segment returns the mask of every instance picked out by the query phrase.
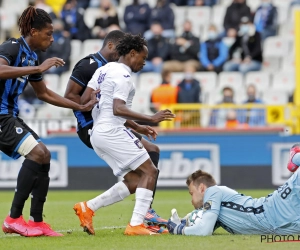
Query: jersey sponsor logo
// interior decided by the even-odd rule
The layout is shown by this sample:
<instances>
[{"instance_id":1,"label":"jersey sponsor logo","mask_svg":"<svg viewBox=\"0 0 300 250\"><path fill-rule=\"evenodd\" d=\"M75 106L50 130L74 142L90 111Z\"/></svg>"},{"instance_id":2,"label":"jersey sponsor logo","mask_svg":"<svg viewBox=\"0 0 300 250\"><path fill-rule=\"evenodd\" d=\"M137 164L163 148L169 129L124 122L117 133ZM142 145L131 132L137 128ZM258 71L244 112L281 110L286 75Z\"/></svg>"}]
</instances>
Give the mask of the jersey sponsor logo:
<instances>
[{"instance_id":1,"label":"jersey sponsor logo","mask_svg":"<svg viewBox=\"0 0 300 250\"><path fill-rule=\"evenodd\" d=\"M90 64L94 63L96 61L94 59L90 58Z\"/></svg>"},{"instance_id":2,"label":"jersey sponsor logo","mask_svg":"<svg viewBox=\"0 0 300 250\"><path fill-rule=\"evenodd\" d=\"M122 75L126 78L130 77L130 75Z\"/></svg>"},{"instance_id":3,"label":"jersey sponsor logo","mask_svg":"<svg viewBox=\"0 0 300 250\"><path fill-rule=\"evenodd\" d=\"M51 163L50 161L51 166L49 174L50 180L50 187L68 187L68 171L67 156L68 154L66 146L58 145L46 145L48 149L51 153ZM17 179L19 171L23 161L24 161L24 157L20 157L20 158L16 160L12 159L0 152L0 188L12 188L16 187Z\"/></svg>"},{"instance_id":4,"label":"jersey sponsor logo","mask_svg":"<svg viewBox=\"0 0 300 250\"><path fill-rule=\"evenodd\" d=\"M22 134L23 133L23 129L20 127L16 127L16 133L18 134Z\"/></svg>"},{"instance_id":5,"label":"jersey sponsor logo","mask_svg":"<svg viewBox=\"0 0 300 250\"><path fill-rule=\"evenodd\" d=\"M158 167L160 171L158 182L158 186L163 187L186 187L186 180L188 176L197 170L201 169L213 175L217 183L220 183L220 165L219 146L216 144L203 144L200 143L196 144L156 144L160 149L160 159Z\"/></svg>"},{"instance_id":6,"label":"jersey sponsor logo","mask_svg":"<svg viewBox=\"0 0 300 250\"><path fill-rule=\"evenodd\" d=\"M12 41L12 44L16 44L18 42Z\"/></svg>"}]
</instances>

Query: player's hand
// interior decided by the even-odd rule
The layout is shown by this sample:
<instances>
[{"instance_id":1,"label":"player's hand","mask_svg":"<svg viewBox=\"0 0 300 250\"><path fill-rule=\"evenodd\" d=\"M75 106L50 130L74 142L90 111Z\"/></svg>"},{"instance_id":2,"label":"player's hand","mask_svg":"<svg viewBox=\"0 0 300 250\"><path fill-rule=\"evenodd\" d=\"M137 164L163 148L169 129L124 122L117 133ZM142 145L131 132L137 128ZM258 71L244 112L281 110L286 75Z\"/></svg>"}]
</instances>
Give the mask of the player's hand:
<instances>
[{"instance_id":1,"label":"player's hand","mask_svg":"<svg viewBox=\"0 0 300 250\"><path fill-rule=\"evenodd\" d=\"M163 121L171 121L174 117L175 119L175 114L173 114L170 110L166 109L164 110L162 110L158 112L153 115L152 116L152 121L150 122L157 123Z\"/></svg>"},{"instance_id":2,"label":"player's hand","mask_svg":"<svg viewBox=\"0 0 300 250\"><path fill-rule=\"evenodd\" d=\"M99 101L96 99L92 99L94 100L90 100L87 104L83 105L80 105L80 107L79 111L86 112L90 111L91 110L92 110L96 103L97 104Z\"/></svg>"},{"instance_id":3,"label":"player's hand","mask_svg":"<svg viewBox=\"0 0 300 250\"><path fill-rule=\"evenodd\" d=\"M180 217L179 217L176 209L172 209L171 214L172 214L169 220L168 219L167 227L170 234L174 234L179 235L183 234L183 230L186 224L186 221L181 221Z\"/></svg>"},{"instance_id":4,"label":"player's hand","mask_svg":"<svg viewBox=\"0 0 300 250\"><path fill-rule=\"evenodd\" d=\"M151 140L152 137L155 141L156 140L157 134L156 130L150 126L146 125L140 125L134 130L139 133L147 136L147 137L151 142L152 138Z\"/></svg>"},{"instance_id":5,"label":"player's hand","mask_svg":"<svg viewBox=\"0 0 300 250\"><path fill-rule=\"evenodd\" d=\"M92 91L91 96L91 100L98 100L98 102L100 98L100 94L101 90L99 89Z\"/></svg>"},{"instance_id":6,"label":"player's hand","mask_svg":"<svg viewBox=\"0 0 300 250\"><path fill-rule=\"evenodd\" d=\"M47 59L46 59L42 64L38 66L41 73L45 71L54 66L57 67L66 65L65 64L65 63L63 59L55 57Z\"/></svg>"}]
</instances>

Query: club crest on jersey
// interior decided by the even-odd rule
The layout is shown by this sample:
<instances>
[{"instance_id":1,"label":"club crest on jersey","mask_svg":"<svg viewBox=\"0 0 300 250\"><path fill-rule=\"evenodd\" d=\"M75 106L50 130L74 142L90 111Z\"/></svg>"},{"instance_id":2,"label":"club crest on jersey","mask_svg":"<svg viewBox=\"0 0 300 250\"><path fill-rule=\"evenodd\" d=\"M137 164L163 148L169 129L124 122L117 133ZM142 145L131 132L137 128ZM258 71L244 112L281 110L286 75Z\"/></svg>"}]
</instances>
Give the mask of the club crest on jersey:
<instances>
[{"instance_id":1,"label":"club crest on jersey","mask_svg":"<svg viewBox=\"0 0 300 250\"><path fill-rule=\"evenodd\" d=\"M23 133L23 129L19 127L16 127L16 133L18 134L22 134Z\"/></svg>"},{"instance_id":2,"label":"club crest on jersey","mask_svg":"<svg viewBox=\"0 0 300 250\"><path fill-rule=\"evenodd\" d=\"M208 201L204 203L203 208L203 212L204 212L211 209L212 201Z\"/></svg>"},{"instance_id":3,"label":"club crest on jersey","mask_svg":"<svg viewBox=\"0 0 300 250\"><path fill-rule=\"evenodd\" d=\"M143 147L143 145L139 139L135 140L134 142L138 148L142 149Z\"/></svg>"}]
</instances>

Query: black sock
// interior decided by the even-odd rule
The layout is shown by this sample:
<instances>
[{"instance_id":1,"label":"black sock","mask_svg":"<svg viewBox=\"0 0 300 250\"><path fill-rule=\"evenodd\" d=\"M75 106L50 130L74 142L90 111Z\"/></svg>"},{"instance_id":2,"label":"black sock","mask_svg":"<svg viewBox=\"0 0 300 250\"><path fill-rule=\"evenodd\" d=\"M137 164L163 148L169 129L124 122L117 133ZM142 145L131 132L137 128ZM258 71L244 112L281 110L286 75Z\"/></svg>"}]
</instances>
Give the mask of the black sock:
<instances>
[{"instance_id":1,"label":"black sock","mask_svg":"<svg viewBox=\"0 0 300 250\"><path fill-rule=\"evenodd\" d=\"M43 221L43 209L46 198L48 192L50 179L49 177L50 163L48 164L43 164L38 174L38 178L32 190L31 197L31 207L30 212L31 220L32 218L35 222L39 222Z\"/></svg>"},{"instance_id":2,"label":"black sock","mask_svg":"<svg viewBox=\"0 0 300 250\"><path fill-rule=\"evenodd\" d=\"M152 152L148 152L148 153L150 157L150 158L155 166L157 168L158 172L155 183L155 186L153 191L153 195L152 197L153 199L150 205L150 208L152 208L152 204L154 200L156 189L159 173L158 165L159 159L159 153L154 151L150 151Z\"/></svg>"},{"instance_id":3,"label":"black sock","mask_svg":"<svg viewBox=\"0 0 300 250\"><path fill-rule=\"evenodd\" d=\"M36 162L26 159L25 159L19 172L17 180L17 185L16 189L10 212L10 217L13 218L19 218L22 214L23 208L26 200L27 200L30 193L38 177L38 172L40 171L41 165Z\"/></svg>"}]
</instances>

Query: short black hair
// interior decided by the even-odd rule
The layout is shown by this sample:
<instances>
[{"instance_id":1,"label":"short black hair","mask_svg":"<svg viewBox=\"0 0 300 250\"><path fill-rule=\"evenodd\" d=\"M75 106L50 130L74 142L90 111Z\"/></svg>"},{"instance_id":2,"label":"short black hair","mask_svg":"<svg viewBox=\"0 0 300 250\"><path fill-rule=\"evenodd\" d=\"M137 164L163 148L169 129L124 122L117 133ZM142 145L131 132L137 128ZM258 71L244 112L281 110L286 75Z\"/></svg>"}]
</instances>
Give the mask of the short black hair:
<instances>
[{"instance_id":1,"label":"short black hair","mask_svg":"<svg viewBox=\"0 0 300 250\"><path fill-rule=\"evenodd\" d=\"M120 56L123 56L127 54L132 50L134 50L138 52L141 52L144 48L144 46L147 46L147 42L140 34L138 35L134 35L127 33L125 35L120 41L116 48L116 49Z\"/></svg>"},{"instance_id":2,"label":"short black hair","mask_svg":"<svg viewBox=\"0 0 300 250\"><path fill-rule=\"evenodd\" d=\"M52 20L49 14L45 11L41 9L33 7L34 6L28 6L23 12L18 21L18 24L21 35L25 37L29 35L32 28L34 28L38 30L45 28L47 23L51 24Z\"/></svg>"},{"instance_id":3,"label":"short black hair","mask_svg":"<svg viewBox=\"0 0 300 250\"><path fill-rule=\"evenodd\" d=\"M123 31L119 30L114 30L110 32L105 36L103 44L103 48L104 47L109 43L107 42L111 42L116 45L117 45L120 40L125 36L125 33Z\"/></svg>"}]
</instances>

